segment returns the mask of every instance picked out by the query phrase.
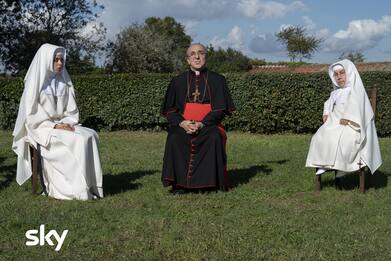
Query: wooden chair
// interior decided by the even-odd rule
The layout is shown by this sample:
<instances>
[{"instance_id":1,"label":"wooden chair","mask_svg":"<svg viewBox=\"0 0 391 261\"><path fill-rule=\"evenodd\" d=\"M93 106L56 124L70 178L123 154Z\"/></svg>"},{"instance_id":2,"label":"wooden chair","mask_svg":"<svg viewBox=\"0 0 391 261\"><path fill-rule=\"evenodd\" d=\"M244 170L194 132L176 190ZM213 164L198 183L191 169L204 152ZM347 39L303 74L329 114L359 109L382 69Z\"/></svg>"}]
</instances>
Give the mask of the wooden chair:
<instances>
[{"instance_id":1,"label":"wooden chair","mask_svg":"<svg viewBox=\"0 0 391 261\"><path fill-rule=\"evenodd\" d=\"M46 189L44 183L42 169L40 149L40 145L38 143L37 145L37 149L36 149L30 145L30 149L32 166L32 175L31 179L32 185L32 192L33 194L37 194L38 179L38 175L39 177L42 189L45 194L47 194Z\"/></svg>"},{"instance_id":2,"label":"wooden chair","mask_svg":"<svg viewBox=\"0 0 391 261\"><path fill-rule=\"evenodd\" d=\"M358 169L359 177L359 186L360 192L365 193L366 187L366 171L367 167L361 167L364 164L361 162L361 158L358 164L360 167L359 171ZM377 97L377 90L376 85L375 87L367 91L368 95L374 114L375 115L376 115ZM321 182L321 175L316 175L315 178L315 189L316 191L320 191L322 187Z\"/></svg>"}]
</instances>

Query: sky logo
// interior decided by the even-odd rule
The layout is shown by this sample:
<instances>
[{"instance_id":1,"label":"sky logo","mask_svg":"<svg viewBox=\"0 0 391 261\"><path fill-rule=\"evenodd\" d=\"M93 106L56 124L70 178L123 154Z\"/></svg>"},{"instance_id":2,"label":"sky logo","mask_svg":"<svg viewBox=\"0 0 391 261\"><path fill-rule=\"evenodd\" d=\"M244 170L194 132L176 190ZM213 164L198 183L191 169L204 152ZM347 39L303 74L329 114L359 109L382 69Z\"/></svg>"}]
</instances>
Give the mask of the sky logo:
<instances>
[{"instance_id":1,"label":"sky logo","mask_svg":"<svg viewBox=\"0 0 391 261\"><path fill-rule=\"evenodd\" d=\"M50 230L46 235L45 232L45 225L41 223L39 230L34 229L26 231L25 236L27 240L26 241L26 246L34 246L41 245L39 246L44 246L46 241L48 245L53 246L55 245L52 238L52 236L57 243L57 244L55 248L55 251L60 251L63 244L68 233L68 230L64 230L61 235L61 236L58 234L56 230Z\"/></svg>"}]
</instances>

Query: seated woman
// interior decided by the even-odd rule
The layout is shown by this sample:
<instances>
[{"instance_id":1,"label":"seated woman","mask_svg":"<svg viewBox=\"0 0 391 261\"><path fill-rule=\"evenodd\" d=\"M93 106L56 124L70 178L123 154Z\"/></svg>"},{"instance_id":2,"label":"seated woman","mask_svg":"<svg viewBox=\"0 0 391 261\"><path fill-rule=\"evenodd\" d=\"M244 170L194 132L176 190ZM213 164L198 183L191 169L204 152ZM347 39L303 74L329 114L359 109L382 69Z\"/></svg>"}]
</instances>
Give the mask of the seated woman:
<instances>
[{"instance_id":1,"label":"seated woman","mask_svg":"<svg viewBox=\"0 0 391 261\"><path fill-rule=\"evenodd\" d=\"M323 116L324 123L318 130L312 138L306 162L306 167L312 167L317 168L316 175L319 175L328 170L338 170L337 177L343 176L348 172L354 172L367 165L372 174L379 168L382 162L374 120L374 114L369 100L358 72L354 64L350 61L346 59L335 63L329 67L329 75L333 83L334 89L331 93L330 98L325 102Z\"/></svg>"},{"instance_id":2,"label":"seated woman","mask_svg":"<svg viewBox=\"0 0 391 261\"><path fill-rule=\"evenodd\" d=\"M75 100L74 87L65 67L66 53L65 48L49 44L43 44L37 52L24 79L24 91L20 103L18 115L13 134L14 138L12 148L18 156L16 181L21 185L31 176L31 161L29 144L36 148L40 144L41 152L43 177L48 195L58 199L75 199L84 200L103 197L102 180L102 174L98 148L98 136L95 131L78 125L79 113Z\"/></svg>"}]
</instances>

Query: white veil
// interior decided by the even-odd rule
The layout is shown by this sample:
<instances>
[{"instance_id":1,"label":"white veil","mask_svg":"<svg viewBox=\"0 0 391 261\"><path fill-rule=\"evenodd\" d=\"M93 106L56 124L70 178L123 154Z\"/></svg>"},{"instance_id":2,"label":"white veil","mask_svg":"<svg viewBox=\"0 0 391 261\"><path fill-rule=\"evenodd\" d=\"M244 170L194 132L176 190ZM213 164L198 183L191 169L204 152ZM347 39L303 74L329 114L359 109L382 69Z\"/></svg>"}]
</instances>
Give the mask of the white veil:
<instances>
[{"instance_id":1,"label":"white veil","mask_svg":"<svg viewBox=\"0 0 391 261\"><path fill-rule=\"evenodd\" d=\"M345 69L346 77L346 87L350 87L350 92L345 109L343 118L353 121L360 125L360 132L361 136L360 143L360 157L369 168L372 174L381 166L382 162L380 150L374 119L374 114L369 100L360 76L354 64L350 60L344 59L329 66L329 75L333 83L335 90L338 86L333 76L333 67L340 64Z\"/></svg>"},{"instance_id":2,"label":"white veil","mask_svg":"<svg viewBox=\"0 0 391 261\"><path fill-rule=\"evenodd\" d=\"M31 169L31 160L29 147L29 143L36 148L37 146L37 142L29 136L26 126L26 120L28 116L36 113L38 106L40 92L43 86L49 79L55 75L53 66L54 56L56 52L60 52L64 54L64 63L65 65L66 53L65 48L46 43L41 46L35 55L24 79L24 90L20 101L18 114L13 133L13 140L12 149L18 155L16 181L20 185L30 178L32 172ZM62 79L67 85L73 86L68 73L64 65L61 73Z\"/></svg>"}]
</instances>

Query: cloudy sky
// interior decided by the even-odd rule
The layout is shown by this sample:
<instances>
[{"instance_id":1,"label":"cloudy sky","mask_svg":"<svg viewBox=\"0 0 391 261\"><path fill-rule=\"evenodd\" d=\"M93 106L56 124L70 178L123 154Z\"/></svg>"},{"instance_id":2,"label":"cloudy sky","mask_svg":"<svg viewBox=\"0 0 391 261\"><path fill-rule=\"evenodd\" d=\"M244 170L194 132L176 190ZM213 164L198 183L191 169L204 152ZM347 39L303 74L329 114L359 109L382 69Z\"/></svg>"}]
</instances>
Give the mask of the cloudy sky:
<instances>
[{"instance_id":1,"label":"cloudy sky","mask_svg":"<svg viewBox=\"0 0 391 261\"><path fill-rule=\"evenodd\" d=\"M303 0L299 1L283 0L268 1L264 0L97 0L106 7L97 21L104 23L108 30L108 37L112 38L124 27L136 22L143 22L145 18L152 16L160 17L171 16L184 25L188 34L192 37L193 41L225 48L230 47L241 50L250 57L264 58L268 61L282 61L288 59L283 47L276 41L274 34L279 31L281 27L288 25L298 25L305 26L310 34L316 35L324 39L320 51L313 57L312 62L319 63L330 63L336 60L343 51L358 50L362 52L368 61L391 61L391 0L366 1L348 0Z\"/></svg>"}]
</instances>

